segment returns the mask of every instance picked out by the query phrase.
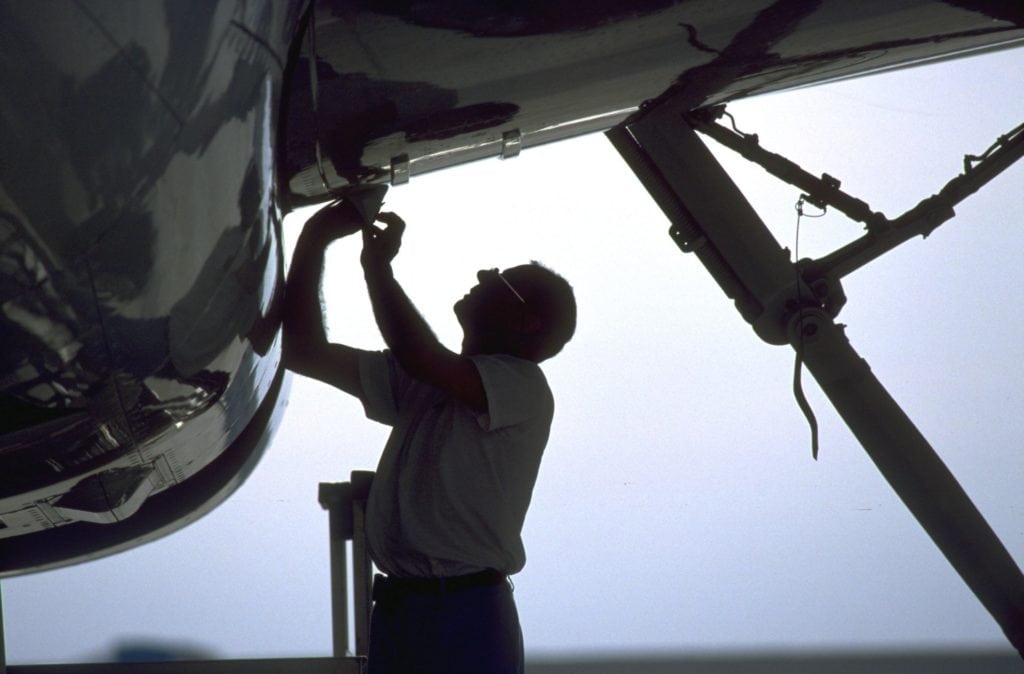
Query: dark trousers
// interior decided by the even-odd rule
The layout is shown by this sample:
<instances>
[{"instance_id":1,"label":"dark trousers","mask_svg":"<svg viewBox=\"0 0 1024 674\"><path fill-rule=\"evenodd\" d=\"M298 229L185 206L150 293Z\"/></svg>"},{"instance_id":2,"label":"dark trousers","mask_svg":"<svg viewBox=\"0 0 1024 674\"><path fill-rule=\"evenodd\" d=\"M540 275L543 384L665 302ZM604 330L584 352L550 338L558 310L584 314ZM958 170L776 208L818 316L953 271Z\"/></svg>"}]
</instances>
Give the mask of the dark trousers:
<instances>
[{"instance_id":1,"label":"dark trousers","mask_svg":"<svg viewBox=\"0 0 1024 674\"><path fill-rule=\"evenodd\" d=\"M444 582L404 585L401 580L381 579L374 586L374 605L371 617L368 674L522 674L524 670L523 640L518 616L509 582L505 579L481 585L447 586Z\"/></svg>"}]
</instances>

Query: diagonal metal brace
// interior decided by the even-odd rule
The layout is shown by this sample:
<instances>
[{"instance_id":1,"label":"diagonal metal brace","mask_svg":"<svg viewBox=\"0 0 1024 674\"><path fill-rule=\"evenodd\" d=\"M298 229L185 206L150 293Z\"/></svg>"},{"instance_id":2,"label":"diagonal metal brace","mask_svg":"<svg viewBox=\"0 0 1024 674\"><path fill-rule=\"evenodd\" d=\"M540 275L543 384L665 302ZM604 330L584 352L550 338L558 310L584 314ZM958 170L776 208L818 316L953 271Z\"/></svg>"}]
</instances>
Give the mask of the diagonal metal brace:
<instances>
[{"instance_id":1,"label":"diagonal metal brace","mask_svg":"<svg viewBox=\"0 0 1024 674\"><path fill-rule=\"evenodd\" d=\"M926 237L940 225L955 216L954 207L1022 158L1024 154L1024 124L997 142L996 149L979 162L948 182L937 193L926 198L903 214L891 221L885 219L877 226L872 226L864 236L814 262L808 270L812 273L839 279L917 235Z\"/></svg>"}]
</instances>

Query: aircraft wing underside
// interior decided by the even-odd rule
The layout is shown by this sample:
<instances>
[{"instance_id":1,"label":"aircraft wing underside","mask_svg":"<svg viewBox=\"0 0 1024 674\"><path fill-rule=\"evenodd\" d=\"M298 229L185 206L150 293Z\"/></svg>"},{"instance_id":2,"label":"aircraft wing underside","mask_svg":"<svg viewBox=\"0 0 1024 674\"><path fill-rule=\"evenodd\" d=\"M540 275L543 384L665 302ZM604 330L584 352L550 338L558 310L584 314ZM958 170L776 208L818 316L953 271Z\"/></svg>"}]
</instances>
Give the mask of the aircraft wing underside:
<instances>
[{"instance_id":1,"label":"aircraft wing underside","mask_svg":"<svg viewBox=\"0 0 1024 674\"><path fill-rule=\"evenodd\" d=\"M333 191L358 182L403 183L418 174L486 157L512 157L527 147L612 127L647 101L670 89L684 90L695 107L947 57L1020 44L1024 37L1024 9L1007 3L921 0L886 2L719 0L630 0L589 3L511 3L450 0L416 3L381 3L328 0L317 3L314 23L305 36L288 90L279 178L287 202L294 205L324 201ZM310 54L316 50L316 68L310 68Z\"/></svg>"}]
</instances>

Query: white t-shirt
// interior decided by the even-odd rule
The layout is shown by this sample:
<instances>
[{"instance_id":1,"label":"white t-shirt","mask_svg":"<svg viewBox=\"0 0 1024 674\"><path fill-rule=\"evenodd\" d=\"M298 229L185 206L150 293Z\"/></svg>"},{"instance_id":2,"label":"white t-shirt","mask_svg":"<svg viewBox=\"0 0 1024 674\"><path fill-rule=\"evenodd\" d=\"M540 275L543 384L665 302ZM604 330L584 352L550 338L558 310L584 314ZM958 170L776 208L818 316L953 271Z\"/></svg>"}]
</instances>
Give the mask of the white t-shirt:
<instances>
[{"instance_id":1,"label":"white t-shirt","mask_svg":"<svg viewBox=\"0 0 1024 674\"><path fill-rule=\"evenodd\" d=\"M521 533L553 416L553 397L538 364L507 355L485 355L471 357L479 372L488 402L488 414L477 414L438 389L409 377L389 352L364 352L359 360L365 415L393 427L377 468L367 507L367 538L371 557L382 572L401 577L451 577L491 568L509 574L519 572L526 562Z\"/></svg>"}]
</instances>

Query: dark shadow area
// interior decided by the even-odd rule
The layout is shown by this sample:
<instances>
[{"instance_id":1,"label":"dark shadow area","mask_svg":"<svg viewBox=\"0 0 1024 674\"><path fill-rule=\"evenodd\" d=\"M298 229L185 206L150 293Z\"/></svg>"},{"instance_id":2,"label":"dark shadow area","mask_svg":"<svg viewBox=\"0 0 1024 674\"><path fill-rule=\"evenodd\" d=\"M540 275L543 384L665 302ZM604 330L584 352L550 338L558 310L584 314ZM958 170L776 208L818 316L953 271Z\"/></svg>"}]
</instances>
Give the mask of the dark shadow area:
<instances>
[{"instance_id":1,"label":"dark shadow area","mask_svg":"<svg viewBox=\"0 0 1024 674\"><path fill-rule=\"evenodd\" d=\"M362 9L395 16L412 25L465 32L477 37L516 37L591 30L612 23L653 13L678 3L681 0L590 0L584 3L550 2L546 0L528 0L521 2L501 0L385 0L380 2L364 0L356 4Z\"/></svg>"},{"instance_id":2,"label":"dark shadow area","mask_svg":"<svg viewBox=\"0 0 1024 674\"><path fill-rule=\"evenodd\" d=\"M1019 27L1024 26L1024 3L1016 2L1007 2L1003 0L943 0L949 5L962 9L982 14L994 20L1010 22Z\"/></svg>"},{"instance_id":3,"label":"dark shadow area","mask_svg":"<svg viewBox=\"0 0 1024 674\"><path fill-rule=\"evenodd\" d=\"M111 661L122 663L167 662L189 660L212 660L215 656L210 649L190 644L153 639L125 639L114 645Z\"/></svg>"},{"instance_id":4,"label":"dark shadow area","mask_svg":"<svg viewBox=\"0 0 1024 674\"><path fill-rule=\"evenodd\" d=\"M374 140L401 131L411 125L415 128L425 129L424 120L457 106L456 92L443 89L426 82L402 82L374 79L362 73L337 73L328 63L317 61L318 114L314 117L309 60L299 57L288 84L286 111L281 147L284 175L294 175L315 162L315 142L318 134L324 156L330 160L338 174L353 184L373 174L373 169L362 165L364 148Z\"/></svg>"},{"instance_id":5,"label":"dark shadow area","mask_svg":"<svg viewBox=\"0 0 1024 674\"><path fill-rule=\"evenodd\" d=\"M831 674L1018 674L1024 670L1024 664L1017 655L1008 651L968 650L886 651L772 652L737 654L708 654L671 656L617 655L582 658L527 659L526 674Z\"/></svg>"}]
</instances>

